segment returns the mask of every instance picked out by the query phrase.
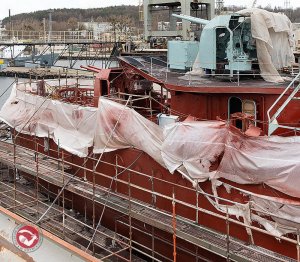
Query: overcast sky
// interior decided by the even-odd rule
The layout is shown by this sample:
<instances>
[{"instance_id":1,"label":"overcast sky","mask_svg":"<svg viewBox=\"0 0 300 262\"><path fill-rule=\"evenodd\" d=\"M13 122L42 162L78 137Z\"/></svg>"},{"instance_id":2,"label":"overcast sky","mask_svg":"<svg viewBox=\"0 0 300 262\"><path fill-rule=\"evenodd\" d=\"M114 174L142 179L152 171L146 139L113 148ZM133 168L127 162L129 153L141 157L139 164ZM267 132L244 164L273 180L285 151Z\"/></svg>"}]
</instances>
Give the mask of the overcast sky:
<instances>
[{"instance_id":1,"label":"overcast sky","mask_svg":"<svg viewBox=\"0 0 300 262\"><path fill-rule=\"evenodd\" d=\"M132 5L138 5L139 0L2 0L1 3L0 16L0 20L8 16L8 10L11 9L12 15L27 12L31 12L39 10L44 10L52 8L93 8L124 4L125 5L131 4ZM257 5L265 6L269 4L283 7L285 0L257 0ZM230 5L234 4L239 5L250 5L254 0L225 0L225 5ZM300 0L290 0L291 6L295 8L296 7L300 7Z\"/></svg>"}]
</instances>

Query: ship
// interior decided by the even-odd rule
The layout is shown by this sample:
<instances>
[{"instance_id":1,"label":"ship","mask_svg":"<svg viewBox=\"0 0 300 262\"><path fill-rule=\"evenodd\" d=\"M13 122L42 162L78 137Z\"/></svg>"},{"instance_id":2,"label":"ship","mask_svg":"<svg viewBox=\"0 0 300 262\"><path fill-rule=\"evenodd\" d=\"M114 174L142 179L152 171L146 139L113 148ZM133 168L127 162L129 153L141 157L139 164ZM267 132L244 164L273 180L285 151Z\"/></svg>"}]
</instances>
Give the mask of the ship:
<instances>
[{"instance_id":1,"label":"ship","mask_svg":"<svg viewBox=\"0 0 300 262\"><path fill-rule=\"evenodd\" d=\"M11 128L12 142L1 141L0 161L6 171L1 180L2 191L1 204L36 225L82 249L90 256L107 261L300 261L300 244L299 225L300 221L299 164L299 72L293 69L290 23L286 16L257 9L252 9L217 17L209 21L182 15L176 17L205 25L199 42L169 41L168 57L158 55L119 57L120 67L103 69L92 66L83 67L95 73L95 79L70 79L38 80L15 84L9 98L1 109L0 118ZM200 49L193 55L179 52L190 52L198 44Z\"/></svg>"},{"instance_id":2,"label":"ship","mask_svg":"<svg viewBox=\"0 0 300 262\"><path fill-rule=\"evenodd\" d=\"M33 67L37 66L46 67L53 66L58 58L59 54L53 52L49 52L46 47L38 48L38 50L32 50L24 45L19 45L13 46L13 48L5 46L0 46L0 57L4 60L6 64L10 66L23 67Z\"/></svg>"}]
</instances>

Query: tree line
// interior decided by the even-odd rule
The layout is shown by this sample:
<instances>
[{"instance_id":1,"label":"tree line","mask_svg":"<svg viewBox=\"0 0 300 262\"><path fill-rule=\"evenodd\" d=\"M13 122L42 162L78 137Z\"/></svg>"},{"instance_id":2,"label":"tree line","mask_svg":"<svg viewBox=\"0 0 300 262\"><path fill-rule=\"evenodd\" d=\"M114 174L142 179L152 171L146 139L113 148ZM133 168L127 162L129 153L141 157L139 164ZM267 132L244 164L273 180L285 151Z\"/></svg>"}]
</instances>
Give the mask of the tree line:
<instances>
[{"instance_id":1,"label":"tree line","mask_svg":"<svg viewBox=\"0 0 300 262\"><path fill-rule=\"evenodd\" d=\"M52 30L56 31L77 30L81 30L86 29L79 25L78 22L109 22L115 31L118 26L119 30L124 27L142 27L143 23L139 22L139 13L138 6L124 5L120 6L113 6L102 8L78 9L80 8L66 9L53 9L52 18ZM48 30L48 24L49 18L48 10L42 10L29 13L25 13L11 16L11 18L7 17L2 21L3 25L8 29L18 30L39 31L43 31L44 27ZM279 7L271 8L271 6L261 7L259 7L269 11L285 13L293 23L300 23L300 8L286 10ZM246 8L242 6L227 6L224 11L230 11L234 12ZM163 13L163 17L161 21L169 15Z\"/></svg>"},{"instance_id":2,"label":"tree line","mask_svg":"<svg viewBox=\"0 0 300 262\"><path fill-rule=\"evenodd\" d=\"M78 9L77 8L71 9L52 9L52 30L56 31L77 30L85 29L78 26L78 22L109 22L114 24L118 21L127 21L132 26L138 27L140 25L139 20L138 6L123 5L121 6L113 6L102 8ZM7 17L2 20L2 24L8 29L18 30L39 31L43 31L44 27L48 29L49 14L48 10L42 10L29 13L24 13L11 16L11 18Z\"/></svg>"}]
</instances>

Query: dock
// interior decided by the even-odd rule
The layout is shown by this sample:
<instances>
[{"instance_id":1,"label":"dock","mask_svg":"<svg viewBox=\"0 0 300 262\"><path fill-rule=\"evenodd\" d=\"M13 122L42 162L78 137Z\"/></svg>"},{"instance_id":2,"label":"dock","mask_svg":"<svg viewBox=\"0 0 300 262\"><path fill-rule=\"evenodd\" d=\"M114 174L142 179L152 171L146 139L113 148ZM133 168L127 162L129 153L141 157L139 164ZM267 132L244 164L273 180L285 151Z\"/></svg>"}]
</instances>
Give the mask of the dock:
<instances>
[{"instance_id":1,"label":"dock","mask_svg":"<svg viewBox=\"0 0 300 262\"><path fill-rule=\"evenodd\" d=\"M8 67L0 71L0 76L11 77L25 78L40 79L52 79L60 77L63 78L73 78L77 77L84 78L90 78L94 77L94 73L92 72L80 69L73 69L56 67L46 68L36 68L16 67Z\"/></svg>"}]
</instances>

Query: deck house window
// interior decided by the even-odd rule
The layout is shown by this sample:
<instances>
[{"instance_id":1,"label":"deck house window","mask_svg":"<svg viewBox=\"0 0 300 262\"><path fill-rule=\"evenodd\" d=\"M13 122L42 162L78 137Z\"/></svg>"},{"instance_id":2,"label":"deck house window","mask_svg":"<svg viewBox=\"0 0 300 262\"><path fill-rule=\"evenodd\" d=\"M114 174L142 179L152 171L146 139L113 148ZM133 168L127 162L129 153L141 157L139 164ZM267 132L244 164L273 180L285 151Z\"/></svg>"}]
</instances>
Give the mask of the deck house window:
<instances>
[{"instance_id":1,"label":"deck house window","mask_svg":"<svg viewBox=\"0 0 300 262\"><path fill-rule=\"evenodd\" d=\"M232 114L240 112L246 114L253 115L254 119L253 123L256 127L256 114L257 114L255 101L247 99L243 100L238 97L230 97L228 101L228 120L230 120L232 124L238 128L243 130L248 128L249 123L244 126L245 124L242 120L238 119L233 119Z\"/></svg>"}]
</instances>

